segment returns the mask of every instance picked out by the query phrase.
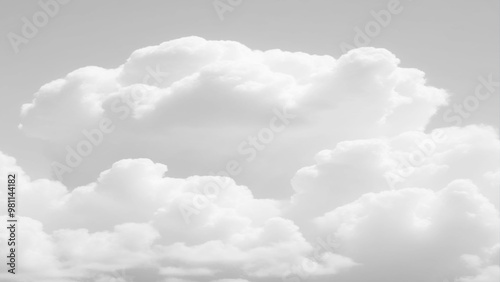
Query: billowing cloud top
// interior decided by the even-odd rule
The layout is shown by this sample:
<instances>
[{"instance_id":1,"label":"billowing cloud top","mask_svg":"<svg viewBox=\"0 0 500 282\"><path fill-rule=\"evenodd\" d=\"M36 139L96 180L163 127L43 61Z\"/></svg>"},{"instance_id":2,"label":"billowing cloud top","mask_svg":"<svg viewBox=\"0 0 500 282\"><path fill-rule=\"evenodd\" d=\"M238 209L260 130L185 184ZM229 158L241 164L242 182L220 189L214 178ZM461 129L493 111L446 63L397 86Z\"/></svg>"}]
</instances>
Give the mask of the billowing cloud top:
<instances>
[{"instance_id":1,"label":"billowing cloud top","mask_svg":"<svg viewBox=\"0 0 500 282\"><path fill-rule=\"evenodd\" d=\"M130 114L129 126L143 127L147 123L150 130L165 130L177 128L195 131L201 126L218 128L234 126L245 127L274 108L289 107L304 121L319 122L327 119L336 123L341 119L351 118L350 123L364 128L376 126L389 132L424 128L430 116L436 111L436 107L445 103L446 95L445 91L425 85L424 73L415 69L398 68L399 60L385 49L366 48L356 49L336 60L329 56L319 56L302 53L292 53L279 50L254 51L239 43L228 41L207 41L198 37L187 37L134 51L124 64L115 69L105 69L97 67L85 67L69 73L66 77L51 82L40 88L32 102L23 106L21 127L28 135L48 140L58 141L66 138L97 121L104 116L112 117ZM123 108L119 101L128 102L129 109ZM207 135L202 131L196 135Z\"/></svg>"},{"instance_id":2,"label":"billowing cloud top","mask_svg":"<svg viewBox=\"0 0 500 282\"><path fill-rule=\"evenodd\" d=\"M0 154L0 181L6 181L4 172L17 171L20 181L21 216L19 281L200 281L214 282L303 281L341 281L432 282L455 281L466 282L495 281L499 276L499 237L498 198L500 145L497 133L488 126L447 127L424 132L427 123L440 106L446 105L447 93L426 84L424 73L419 70L399 67L399 60L387 50L372 48L355 49L338 58L277 50L257 51L232 41L208 41L198 37L187 37L134 51L124 64L114 69L84 67L41 87L32 102L22 106L20 129L29 136L41 139L65 152L54 156L54 176L62 179L88 164L104 164L99 176L76 188L51 179L32 180L10 155ZM4 229L0 233L0 244L5 244L8 234ZM221 176L209 175L222 168Z\"/></svg>"},{"instance_id":3,"label":"billowing cloud top","mask_svg":"<svg viewBox=\"0 0 500 282\"><path fill-rule=\"evenodd\" d=\"M126 157L147 157L169 164L170 170L178 175L206 174L223 169L227 161L234 159L245 164L245 169L236 179L254 187L258 191L266 191L269 182L278 187L274 196L284 196L294 172L309 161L316 152L328 148L339 141L385 135L390 136L409 130L423 130L438 107L446 103L446 91L426 85L423 71L398 67L399 60L385 49L365 48L353 50L336 60L332 57L287 52L279 50L261 51L252 50L237 42L225 41L208 41L198 37L189 37L167 42L135 51L124 64L114 69L87 67L76 70L64 77L42 86L31 103L23 105L20 128L28 135L50 141L54 146L54 159L63 164L68 145L77 151L78 141L93 133L105 120L104 141L99 147L104 153L92 154L85 159L85 165L81 170L88 169L93 176L116 161L115 155ZM71 179L75 174L73 170L54 168L55 177ZM283 167L280 172L273 167Z\"/></svg>"}]
</instances>

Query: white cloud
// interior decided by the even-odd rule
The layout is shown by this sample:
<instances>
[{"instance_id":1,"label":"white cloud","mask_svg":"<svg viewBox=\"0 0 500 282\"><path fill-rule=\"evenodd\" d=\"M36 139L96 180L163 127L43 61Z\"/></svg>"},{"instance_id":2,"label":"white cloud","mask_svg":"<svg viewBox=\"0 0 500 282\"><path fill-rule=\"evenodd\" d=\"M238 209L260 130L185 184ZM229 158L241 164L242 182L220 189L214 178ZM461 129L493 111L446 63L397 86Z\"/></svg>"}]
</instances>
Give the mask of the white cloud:
<instances>
[{"instance_id":1,"label":"white cloud","mask_svg":"<svg viewBox=\"0 0 500 282\"><path fill-rule=\"evenodd\" d=\"M498 183L500 144L496 133L491 127L470 125L462 128L453 127L437 129L427 134L416 131L406 132L392 138L384 138L346 141L338 143L333 150L325 150L318 153L315 158L316 164L299 170L291 182L296 193L292 196L292 212L300 216L305 213L316 216L355 200L365 193L410 187L422 187L437 190L457 178L464 178L472 180L489 200L498 207L499 201Z\"/></svg>"},{"instance_id":2,"label":"white cloud","mask_svg":"<svg viewBox=\"0 0 500 282\"><path fill-rule=\"evenodd\" d=\"M413 188L366 194L356 201L336 209L315 220L323 232L334 233L340 245L339 254L352 258L363 266L353 275L359 279L369 276L378 281L431 281L438 277L458 277L468 275L472 272L462 260L463 254L473 254L481 258L490 256L488 250L496 249L499 241L498 211L478 190L470 181L457 180L437 192L425 189Z\"/></svg>"},{"instance_id":3,"label":"white cloud","mask_svg":"<svg viewBox=\"0 0 500 282\"><path fill-rule=\"evenodd\" d=\"M281 194L286 193L289 179L297 169L309 161L313 154L339 141L385 135L391 136L409 130L422 130L438 108L446 103L447 93L426 84L423 71L399 67L399 60L387 50L372 48L355 49L339 58L278 50L257 51L233 41L208 41L198 37L187 37L134 51L124 64L114 69L91 67L81 68L40 88L32 102L24 104L20 129L28 135L50 141L54 149L52 155L55 161L65 164L66 155L72 150L86 152L82 140L99 139L99 153L85 153L82 170L91 171L95 174L105 169L118 158L147 157L166 163L180 175L207 174L222 167L221 162L235 159L245 168L237 178L266 196L266 184L273 183ZM247 140L270 122L274 109L283 109L296 116L283 132L276 133L270 144L255 144ZM111 121L110 130L100 138L95 133L103 120ZM281 167L284 172L276 172L272 167ZM75 177L71 173L61 172L66 177ZM289 151L294 151L294 158L289 157Z\"/></svg>"},{"instance_id":4,"label":"white cloud","mask_svg":"<svg viewBox=\"0 0 500 282\"><path fill-rule=\"evenodd\" d=\"M442 281L450 276L464 282L489 281L498 275L498 197L500 145L496 131L486 126L449 127L424 133L425 126L439 107L446 104L447 92L426 84L424 73L419 70L399 67L399 60L387 50L372 48L355 49L338 58L277 50L257 51L232 41L209 41L196 37L188 37L137 50L120 66L114 69L84 67L41 87L32 102L23 106L21 128L27 135L45 140L61 150L91 148L88 155L80 156L98 177L81 176L84 184L76 187L47 179L32 180L10 157L0 152L0 181L5 182L6 172L18 172L22 222L20 257L25 281L81 281L124 282L128 278L114 273L122 270L141 281L214 282L276 281L290 274L317 281L340 280L350 282L364 281L368 277L375 281ZM262 148L251 144L262 128L270 126L274 118L287 126ZM229 160L239 161L241 173L232 177L209 176L209 171L224 167ZM314 238L332 233L339 245L331 252L313 247ZM291 123L275 116L276 109L294 116ZM5 243L7 230L0 230L0 245ZM54 154L54 160L64 162L64 152ZM290 200L277 200L293 192ZM310 165L315 153L315 165Z\"/></svg>"},{"instance_id":5,"label":"white cloud","mask_svg":"<svg viewBox=\"0 0 500 282\"><path fill-rule=\"evenodd\" d=\"M236 185L231 179L212 176L195 176L184 179L164 177L166 166L144 159L119 161L101 175L97 181L70 191L60 183L50 182L55 185L41 185L49 180L26 181L18 187L20 198L30 204L23 208L24 221L32 225L35 231L29 232L21 239L25 248L30 249L31 242L39 241L36 248L31 249L33 262L45 255L53 260L46 260L52 270L44 273L48 280L57 277L77 280L92 274L99 279L115 279L105 273L129 268L162 266L158 274L166 277L205 276L213 277L220 273L227 273L233 267L252 277L279 277L294 263L304 258L312 248L292 221L279 217L281 212L277 201L268 199L255 199L248 188ZM208 206L200 211L188 225L185 221L179 209L185 201L191 201L208 182L221 183L225 185ZM325 261L330 267L345 268L350 266L348 258ZM43 265L34 264L25 271L35 278L43 269ZM1 155L8 165L15 167L15 162L12 158ZM23 262L28 253L20 253L20 258ZM3 244L8 231L2 231ZM36 200L44 199L35 204Z\"/></svg>"},{"instance_id":6,"label":"white cloud","mask_svg":"<svg viewBox=\"0 0 500 282\"><path fill-rule=\"evenodd\" d=\"M457 281L460 282L489 282L498 281L500 277L500 267L497 265L492 265L494 266L489 266L484 269L481 270L481 273L473 277L469 277L461 278Z\"/></svg>"}]
</instances>

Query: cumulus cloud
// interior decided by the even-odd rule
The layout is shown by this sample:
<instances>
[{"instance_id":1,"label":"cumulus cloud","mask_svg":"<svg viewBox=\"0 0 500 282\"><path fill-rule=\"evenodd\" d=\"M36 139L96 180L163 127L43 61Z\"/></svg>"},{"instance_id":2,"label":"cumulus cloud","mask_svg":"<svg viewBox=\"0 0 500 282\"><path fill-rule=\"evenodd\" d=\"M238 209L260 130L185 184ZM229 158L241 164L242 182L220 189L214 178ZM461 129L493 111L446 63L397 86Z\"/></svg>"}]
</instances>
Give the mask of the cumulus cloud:
<instances>
[{"instance_id":1,"label":"cumulus cloud","mask_svg":"<svg viewBox=\"0 0 500 282\"><path fill-rule=\"evenodd\" d=\"M498 199L500 145L497 133L490 127L479 125L443 128L425 131L427 123L440 106L446 105L447 92L427 85L423 71L399 66L399 59L387 50L374 48L353 49L339 58L278 50L258 51L233 41L208 41L198 37L186 37L137 50L121 65L113 69L86 66L41 87L32 101L22 106L20 128L26 135L43 140L54 148L55 174L80 175L81 183L74 185L46 178L31 179L12 157L0 152L0 181L5 182L6 172L18 172L21 222L20 281L109 282L140 281L201 282L333 281L361 282L366 280L396 282L456 280L462 282L492 281L498 277L499 222ZM5 244L8 230L0 230L0 244ZM5 190L0 190L0 198L5 203ZM79 168L93 170L94 174L82 172Z\"/></svg>"},{"instance_id":2,"label":"cumulus cloud","mask_svg":"<svg viewBox=\"0 0 500 282\"><path fill-rule=\"evenodd\" d=\"M21 276L30 279L47 277L48 281L58 278L72 279L77 282L91 274L100 279L108 279L105 273L130 268L157 268L158 276L182 278L216 277L220 274L228 275L235 269L241 270L244 275L251 277L278 277L288 270L291 265L305 257L312 249L311 244L304 239L298 227L290 220L280 217L281 212L278 201L267 199L255 199L247 187L236 185L231 179L213 176L195 176L185 179L164 177L167 170L165 165L157 164L145 159L119 161L108 170L103 172L97 181L70 191L62 184L55 182L51 185L39 185L49 180L25 181L19 188L19 194L25 206L20 212L23 231L20 240L28 251L19 253L20 259L30 256L22 270L29 274ZM182 211L185 203L193 203L196 196L201 195L204 187L211 183L221 183L220 191L208 205L193 215L193 219L187 223ZM50 258L46 262L51 267L42 276L38 276L45 268L35 262L43 256ZM348 268L350 260L346 258L337 265L330 263L326 268ZM15 160L2 154L3 166L16 167ZM2 231L1 242L5 243L7 231Z\"/></svg>"},{"instance_id":3,"label":"cumulus cloud","mask_svg":"<svg viewBox=\"0 0 500 282\"><path fill-rule=\"evenodd\" d=\"M301 214L306 213L317 216L339 206L352 202L365 193L410 187L424 187L437 191L458 177L469 179L478 185L480 191L498 208L498 173L500 169L500 142L496 133L491 127L471 125L463 128L452 127L436 129L428 133L416 131L409 131L390 138L379 138L345 141L336 144L334 149L321 151L314 157L317 164L299 169L291 182L295 192L291 199L293 206L292 211Z\"/></svg>"},{"instance_id":4,"label":"cumulus cloud","mask_svg":"<svg viewBox=\"0 0 500 282\"><path fill-rule=\"evenodd\" d=\"M319 115L318 108L322 108L330 114L335 114L335 106L373 106L374 102L378 107L365 107L359 121L374 121L381 124L394 123L410 129L421 129L439 105L445 102L446 95L444 91L425 85L424 74L418 70L398 68L399 60L391 53L382 49L368 48L356 49L336 60L328 56L317 56L300 53L291 53L279 50L254 51L236 42L224 41L207 41L198 37L188 37L141 49L134 52L124 64L115 69L104 69L97 67L86 67L75 71L62 78L44 85L35 95L35 99L22 107L22 129L31 136L57 141L73 134L65 124L81 129L101 116L122 114L121 110L115 113L109 99L128 95L134 85L145 85L148 93L141 93L130 110L134 121L151 123L156 119L158 128L172 125L192 127L199 122L193 114L205 116L202 122L220 127L229 124L241 124L258 118L258 113L277 105L287 105L306 115L310 114ZM413 114L407 114L407 110L412 110ZM402 114L406 120L398 119Z\"/></svg>"},{"instance_id":5,"label":"cumulus cloud","mask_svg":"<svg viewBox=\"0 0 500 282\"><path fill-rule=\"evenodd\" d=\"M427 189L413 188L365 194L357 200L325 214L315 220L321 230L334 234L339 242L338 253L351 258L363 265L351 276L347 277L345 281L358 281L364 277L371 277L376 281L442 281L448 277L456 278L474 273L463 260L464 254L473 255L481 259L487 259L497 246L499 240L498 211L478 190L470 181L456 180L437 192ZM488 267L497 265L488 263Z\"/></svg>"},{"instance_id":6,"label":"cumulus cloud","mask_svg":"<svg viewBox=\"0 0 500 282\"><path fill-rule=\"evenodd\" d=\"M282 196L288 192L288 182L295 171L309 161L313 154L339 141L383 135L393 135L409 130L422 130L439 106L446 104L447 92L426 84L424 73L419 70L399 67L400 60L387 50L374 48L362 48L353 50L339 58L278 50L258 51L233 41L210 41L197 37L185 37L134 51L124 64L116 68L84 67L41 87L31 102L23 105L20 127L27 135L45 140L52 144L54 160L66 165L68 152L81 150L85 165L78 169L92 171L95 175L116 161L111 155L127 158L139 156L153 158L169 165L178 175L206 174L223 168L225 161L238 160L244 168L235 178L265 195L267 183L275 183L277 193ZM272 124L280 130L265 133L262 128L269 125L276 111L295 118L291 121L280 119ZM70 165L68 171L53 166L54 173L71 179L74 170ZM99 143L99 153L87 154L92 142ZM104 138L99 138L95 130L99 129L104 119ZM283 167L282 172L276 172L272 167ZM80 141L88 139L89 143L82 145ZM294 151L294 158L289 157L289 151Z\"/></svg>"}]
</instances>

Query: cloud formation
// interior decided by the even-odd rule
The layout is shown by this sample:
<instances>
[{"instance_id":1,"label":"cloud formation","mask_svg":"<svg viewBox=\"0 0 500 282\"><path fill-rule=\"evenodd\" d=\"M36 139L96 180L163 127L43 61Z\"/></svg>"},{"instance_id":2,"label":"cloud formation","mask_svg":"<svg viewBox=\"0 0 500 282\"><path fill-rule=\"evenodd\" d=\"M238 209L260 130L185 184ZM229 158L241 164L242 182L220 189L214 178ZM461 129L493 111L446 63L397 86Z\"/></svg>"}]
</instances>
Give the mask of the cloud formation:
<instances>
[{"instance_id":1,"label":"cloud formation","mask_svg":"<svg viewBox=\"0 0 500 282\"><path fill-rule=\"evenodd\" d=\"M3 166L14 166L26 181L21 185L19 197L25 207L21 211L22 230L19 240L23 242L23 250L19 255L23 260L27 255L32 256L19 271L24 279L42 279L71 278L79 281L87 276L129 268L156 267L157 275L168 277L213 277L217 274L230 275L236 268L249 277L280 277L292 264L297 262L313 249L311 244L304 239L299 229L291 220L283 218L277 201L269 199L255 199L247 187L236 185L232 180L214 176L195 176L185 179L162 177L167 170L165 165L157 164L145 159L119 161L110 169L102 173L98 181L69 191L62 184L46 185L40 181L30 182L19 167L15 167L12 158L2 155ZM220 182L225 185L215 199L189 224L184 221L181 210L183 201L192 201L208 181ZM349 259L335 254L335 261L326 261L330 274L355 264ZM35 262L45 255L52 259L46 262L51 271L43 272L44 268ZM8 232L2 231L2 240L4 244Z\"/></svg>"},{"instance_id":2,"label":"cloud formation","mask_svg":"<svg viewBox=\"0 0 500 282\"><path fill-rule=\"evenodd\" d=\"M148 157L169 165L171 171L180 176L203 174L222 169L225 161L235 160L245 167L236 179L265 194L267 183L274 183L278 196L287 194L289 180L297 169L310 161L312 155L340 141L384 135L391 136L410 130L423 130L431 117L447 100L447 92L426 84L424 73L419 70L399 67L400 60L387 50L367 47L353 50L338 58L277 50L259 51L231 41L210 41L197 37L187 37L140 49L132 53L124 64L114 69L105 69L98 67L83 67L41 87L33 100L22 107L20 128L28 135L50 142L54 149L54 160L68 168L53 166L55 176L72 177L74 171L92 171L93 176L88 178L87 183L117 160L110 155L123 158ZM280 130L262 132L261 128L272 123ZM282 167L284 172L276 172L272 167ZM97 146L99 151L108 153L91 153ZM83 160L75 160L76 151ZM279 119L273 122L277 110ZM288 155L293 150L294 158Z\"/></svg>"},{"instance_id":3,"label":"cloud formation","mask_svg":"<svg viewBox=\"0 0 500 282\"><path fill-rule=\"evenodd\" d=\"M497 131L483 125L441 128L425 131L427 123L439 107L446 105L448 94L443 90L427 85L423 71L400 67L397 57L385 49L361 48L352 50L338 58L277 50L259 51L231 41L210 41L197 37L186 37L137 50L118 68L83 67L41 87L32 101L22 106L20 129L29 136L41 139L61 151L53 156L61 175L79 174L78 168L95 165L96 176L85 175L83 184L74 186L52 179L31 179L12 157L0 152L0 181L5 182L6 172L18 172L21 225L19 281L75 282L92 281L246 282L289 281L339 281L358 282L367 280L393 282L431 281L490 282L498 279L500 147ZM7 230L0 230L0 244L5 244ZM221 167L226 169L226 176L214 175ZM0 199L6 199L4 190L0 190Z\"/></svg>"}]
</instances>

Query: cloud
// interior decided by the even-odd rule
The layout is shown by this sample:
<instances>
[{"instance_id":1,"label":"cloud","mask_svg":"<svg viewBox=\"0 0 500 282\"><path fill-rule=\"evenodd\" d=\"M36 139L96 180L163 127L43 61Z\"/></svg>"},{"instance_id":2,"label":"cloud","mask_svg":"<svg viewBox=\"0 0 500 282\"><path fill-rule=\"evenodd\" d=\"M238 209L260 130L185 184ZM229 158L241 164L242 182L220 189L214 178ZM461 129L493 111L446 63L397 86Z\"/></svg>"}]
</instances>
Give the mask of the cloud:
<instances>
[{"instance_id":1,"label":"cloud","mask_svg":"<svg viewBox=\"0 0 500 282\"><path fill-rule=\"evenodd\" d=\"M302 235L302 231L292 220L283 218L282 205L271 199L255 199L246 187L236 185L232 180L213 176L198 176L182 179L165 177L166 166L144 159L119 161L101 175L98 181L69 191L60 183L60 193L55 193L43 186L37 186L41 180L26 183L19 188L23 199L29 200L46 190L52 201L43 201L37 205L26 206L23 213L31 216L21 218L23 225L22 240L24 249L31 252L23 265L26 280L37 278L41 281L77 281L90 276L100 279L121 279L107 274L123 269L158 268L158 276L182 279L189 276L193 280L229 276L237 269L249 278L281 278L292 272L295 266L304 264L315 251L311 242ZM316 234L333 234L339 244L334 253L321 251L312 262L316 265L308 275L327 278L334 274L353 282L368 275L389 281L398 281L402 276L421 277L423 272L438 277L482 277L496 273L491 268L498 259L498 210L470 180L455 180L446 187L436 190L413 188L375 192L363 192L353 200L336 208L315 219L307 215L316 225ZM196 190L211 180L227 185L187 226L179 210L185 200L192 200ZM380 142L355 142L353 147L346 146L342 153L349 152L353 148L362 149L351 158L343 159L341 153L336 154L338 163L349 160L365 160L366 167L373 167L378 153L371 147L380 148ZM47 268L35 262L42 256L47 258ZM14 159L1 155L8 165L16 167ZM22 250L19 257L24 261L28 254ZM373 159L361 156L368 153L375 155ZM438 260L423 263L429 256ZM475 256L482 263L471 264ZM5 241L6 231L2 231L1 241ZM428 272L439 263L436 271ZM398 272L393 271L394 265L398 265Z\"/></svg>"},{"instance_id":2,"label":"cloud","mask_svg":"<svg viewBox=\"0 0 500 282\"><path fill-rule=\"evenodd\" d=\"M288 182L295 171L309 161L313 154L339 141L387 135L391 136L409 130L423 130L431 117L439 107L446 104L448 94L443 90L427 85L423 71L399 67L400 60L386 49L364 48L352 50L339 58L278 50L258 51L232 41L211 41L196 37L185 37L134 51L125 63L113 69L94 67L81 68L43 86L36 92L33 100L22 107L20 129L29 136L41 139L51 144L53 160L69 167L68 171L59 168L59 175L73 179L74 169L94 174L79 185L92 181L95 175L119 159L145 157L169 164L172 171L181 176L205 174L222 169L224 161L237 160L244 169L235 178L267 196L266 184L275 183L277 193L284 196L288 191ZM268 126L276 110L295 116L292 122L275 122L276 127L286 126L286 130L274 133L270 141L265 141L265 134L253 141L263 127ZM72 151L79 151L83 160L73 168L67 160ZM282 173L275 172L271 167L282 167ZM288 157L290 151L294 151L294 158Z\"/></svg>"},{"instance_id":3,"label":"cloud","mask_svg":"<svg viewBox=\"0 0 500 282\"><path fill-rule=\"evenodd\" d=\"M497 281L500 277L500 267L497 265L493 265L495 266L491 266L487 267L481 271L481 273L476 276L472 277L468 277L459 279L458 282L482 282Z\"/></svg>"},{"instance_id":4,"label":"cloud","mask_svg":"<svg viewBox=\"0 0 500 282\"><path fill-rule=\"evenodd\" d=\"M478 282L495 281L500 278L499 255L500 246L496 245L495 247L491 249L487 252L486 256L481 257L473 255L463 255L462 260L466 263L469 268L473 269L478 273L474 276L469 276L458 279L458 282Z\"/></svg>"},{"instance_id":5,"label":"cloud","mask_svg":"<svg viewBox=\"0 0 500 282\"><path fill-rule=\"evenodd\" d=\"M280 217L281 212L279 202L269 199L255 199L248 188L236 185L231 179L213 176L195 176L184 179L165 177L167 166L145 159L119 161L101 174L97 181L70 191L62 184L45 180L27 181L18 187L20 197L26 206L20 211L23 235L20 239L27 251L19 253L20 261L29 256L23 266L24 278L71 279L76 282L91 275L97 279L113 279L106 273L131 268L159 268L157 275L167 277L214 277L230 273L236 268L249 277L279 277L294 263L304 258L312 249L311 244L304 239L298 227L290 220ZM210 203L193 216L192 221L186 223L181 210L184 203L192 203L206 185L221 182L220 191ZM327 268L348 268L351 264L348 258L324 261ZM47 256L47 262L50 266L44 275L39 276L44 267L35 262L43 256ZM16 167L13 159L2 154L2 158L8 166ZM1 241L6 244L7 231L2 231Z\"/></svg>"},{"instance_id":6,"label":"cloud","mask_svg":"<svg viewBox=\"0 0 500 282\"><path fill-rule=\"evenodd\" d=\"M363 277L370 277L378 281L439 281L438 278L467 276L474 272L469 269L462 259L463 255L470 254L484 259L490 256L491 251L498 250L499 218L497 209L483 196L478 192L478 188L469 181L457 180L436 192L427 189L413 188L365 194L357 200L325 214L315 220L321 231L334 234L339 243L339 254L349 257L362 265L356 272L352 272L353 276L347 277L345 281L357 281Z\"/></svg>"},{"instance_id":7,"label":"cloud","mask_svg":"<svg viewBox=\"0 0 500 282\"><path fill-rule=\"evenodd\" d=\"M498 208L499 203L498 182L500 146L497 134L492 127L473 125L461 128L453 127L436 129L428 133L413 131L406 132L391 138L378 138L344 141L336 144L334 149L321 151L314 157L317 164L299 169L291 182L295 192L291 199L293 204L292 212L301 215L305 213L316 216L356 200L365 193L410 187L425 187L436 191L457 178L466 178L474 182L485 196Z\"/></svg>"},{"instance_id":8,"label":"cloud","mask_svg":"<svg viewBox=\"0 0 500 282\"><path fill-rule=\"evenodd\" d=\"M113 69L85 66L41 87L32 101L22 106L20 128L26 135L43 140L54 149L50 155L62 174L79 178L77 186L47 178L33 179L9 156L0 152L0 181L5 182L6 172L18 172L22 245L19 255L23 281L129 281L128 276L139 281L201 282L296 281L364 281L368 277L375 281L443 281L450 278L463 282L487 281L498 276L498 232L499 139L496 131L486 126L451 127L424 131L429 120L447 101L448 94L443 90L427 85L423 71L399 67L400 60L388 50L373 48L354 49L338 58L278 50L258 51L233 41L210 41L197 37L186 37L137 50L121 65ZM6 244L7 232L0 230L0 244ZM5 190L0 190L0 198L5 203ZM0 210L0 216L5 219L5 210Z\"/></svg>"}]
</instances>

